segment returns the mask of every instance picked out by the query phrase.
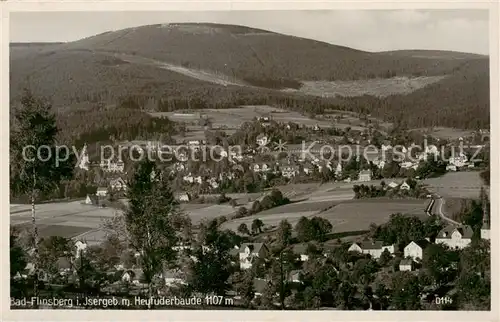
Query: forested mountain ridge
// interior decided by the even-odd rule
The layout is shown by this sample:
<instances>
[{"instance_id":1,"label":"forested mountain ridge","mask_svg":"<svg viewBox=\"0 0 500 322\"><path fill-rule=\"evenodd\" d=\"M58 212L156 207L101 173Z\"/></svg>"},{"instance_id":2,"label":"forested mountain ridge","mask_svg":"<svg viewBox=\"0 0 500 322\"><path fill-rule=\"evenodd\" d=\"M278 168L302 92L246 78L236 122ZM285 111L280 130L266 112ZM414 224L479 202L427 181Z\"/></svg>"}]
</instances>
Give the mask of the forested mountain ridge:
<instances>
[{"instance_id":1,"label":"forested mountain ridge","mask_svg":"<svg viewBox=\"0 0 500 322\"><path fill-rule=\"evenodd\" d=\"M311 40L240 26L186 23L143 26L105 33L69 43L44 45L11 44L11 99L14 104L22 88L29 87L35 94L47 97L60 109L80 105L92 108L96 105L110 105L130 96L169 100L171 107L220 108L233 107L239 104L271 104L279 102L306 113L321 113L322 108L333 108L366 113L391 121L401 118L410 126L445 126L465 128L487 127L489 123L489 58L479 55L461 53L417 50L371 53ZM405 95L397 94L386 97L369 96L345 98L338 96L331 98L312 97L301 92L283 92L287 88L299 89L304 81L353 81L369 79L389 79L396 77L444 76L438 81ZM126 61L116 56L121 54L163 62L176 68L171 69ZM201 70L210 77L227 80L228 85L189 76ZM233 80L249 86L234 86Z\"/></svg>"}]
</instances>

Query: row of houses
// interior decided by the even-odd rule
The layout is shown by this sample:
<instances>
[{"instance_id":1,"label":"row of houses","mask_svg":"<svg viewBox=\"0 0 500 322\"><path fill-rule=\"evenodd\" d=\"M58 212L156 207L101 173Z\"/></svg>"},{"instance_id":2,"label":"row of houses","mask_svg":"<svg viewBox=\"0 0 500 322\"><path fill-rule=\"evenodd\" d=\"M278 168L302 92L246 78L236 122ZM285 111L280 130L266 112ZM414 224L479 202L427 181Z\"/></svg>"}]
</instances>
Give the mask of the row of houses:
<instances>
[{"instance_id":1,"label":"row of houses","mask_svg":"<svg viewBox=\"0 0 500 322\"><path fill-rule=\"evenodd\" d=\"M442 229L435 238L436 245L440 243L445 245L452 249L462 249L468 246L472 241L473 231L470 226L462 225L464 226L448 226ZM424 250L432 243L427 237L426 239L420 240L415 240L406 245L403 251L404 258L400 264L400 270L411 270L414 268L414 264L420 262L423 257ZM394 245L385 245L380 241L368 241L360 243L356 242L351 245L348 250L364 254L368 254L377 259L381 257L384 251L388 251L390 255L394 255L395 251Z\"/></svg>"}]
</instances>

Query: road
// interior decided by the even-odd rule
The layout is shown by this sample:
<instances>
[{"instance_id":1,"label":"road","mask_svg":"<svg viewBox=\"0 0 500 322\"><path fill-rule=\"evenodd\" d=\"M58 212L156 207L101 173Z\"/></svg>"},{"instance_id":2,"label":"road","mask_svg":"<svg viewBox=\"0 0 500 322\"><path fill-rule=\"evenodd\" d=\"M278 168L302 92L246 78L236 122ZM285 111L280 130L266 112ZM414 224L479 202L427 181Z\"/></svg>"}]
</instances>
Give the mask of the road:
<instances>
[{"instance_id":1,"label":"road","mask_svg":"<svg viewBox=\"0 0 500 322\"><path fill-rule=\"evenodd\" d=\"M457 222L445 216L445 215L443 212L443 206L445 203L445 199L440 196L436 196L435 201L436 199L435 205L434 205L436 210L437 209L436 213L444 220L452 224L456 225L460 225L461 224Z\"/></svg>"}]
</instances>

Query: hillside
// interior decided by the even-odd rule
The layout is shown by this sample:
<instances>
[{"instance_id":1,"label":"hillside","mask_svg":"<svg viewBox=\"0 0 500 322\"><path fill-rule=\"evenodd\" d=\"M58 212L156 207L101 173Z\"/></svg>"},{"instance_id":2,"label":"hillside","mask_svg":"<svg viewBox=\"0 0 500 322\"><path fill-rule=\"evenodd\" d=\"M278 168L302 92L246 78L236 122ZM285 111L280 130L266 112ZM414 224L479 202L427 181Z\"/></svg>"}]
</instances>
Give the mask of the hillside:
<instances>
[{"instance_id":1,"label":"hillside","mask_svg":"<svg viewBox=\"0 0 500 322\"><path fill-rule=\"evenodd\" d=\"M23 87L29 87L36 94L50 98L59 109L70 108L76 104L86 106L115 104L125 97L145 98L154 97L158 103L155 108L162 111L177 108L224 108L242 104L279 104L299 111L320 113L323 108L334 108L371 114L389 120L404 118L409 125L418 126L438 125L462 127L463 120L467 121L466 127L484 126L489 123L489 85L488 58L478 55L448 52L414 50L377 53L365 52L349 48L242 26L188 23L144 26L105 33L64 44L11 44L11 100L15 103ZM406 86L406 82L416 85Z\"/></svg>"}]
</instances>

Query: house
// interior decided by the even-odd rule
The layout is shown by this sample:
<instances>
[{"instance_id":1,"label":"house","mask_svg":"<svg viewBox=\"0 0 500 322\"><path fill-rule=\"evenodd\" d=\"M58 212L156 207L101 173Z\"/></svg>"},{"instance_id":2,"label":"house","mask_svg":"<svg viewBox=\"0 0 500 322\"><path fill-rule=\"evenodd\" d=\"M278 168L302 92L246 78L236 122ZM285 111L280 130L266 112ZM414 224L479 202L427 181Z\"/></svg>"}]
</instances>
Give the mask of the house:
<instances>
[{"instance_id":1,"label":"house","mask_svg":"<svg viewBox=\"0 0 500 322\"><path fill-rule=\"evenodd\" d=\"M241 246L239 250L240 268L243 269L247 269L251 268L254 261L258 258L266 258L269 253L268 247L263 243L246 243Z\"/></svg>"},{"instance_id":2,"label":"house","mask_svg":"<svg viewBox=\"0 0 500 322\"><path fill-rule=\"evenodd\" d=\"M59 257L56 261L56 267L60 275L67 275L72 271L72 267L71 263L68 258L64 257Z\"/></svg>"},{"instance_id":3,"label":"house","mask_svg":"<svg viewBox=\"0 0 500 322\"><path fill-rule=\"evenodd\" d=\"M265 163L261 163L263 164L254 164L253 167L253 171L256 172L266 172L270 170L270 166L267 164Z\"/></svg>"},{"instance_id":4,"label":"house","mask_svg":"<svg viewBox=\"0 0 500 322\"><path fill-rule=\"evenodd\" d=\"M281 171L282 175L287 178L291 178L295 176L299 173L299 167L294 165L287 165L283 167Z\"/></svg>"},{"instance_id":5,"label":"house","mask_svg":"<svg viewBox=\"0 0 500 322\"><path fill-rule=\"evenodd\" d=\"M454 156L450 158L449 163L450 165L454 165L457 167L462 167L466 165L468 161L468 159L466 155L462 152L460 152L459 156L456 157Z\"/></svg>"},{"instance_id":6,"label":"house","mask_svg":"<svg viewBox=\"0 0 500 322\"><path fill-rule=\"evenodd\" d=\"M130 283L136 285L137 285L141 284L144 278L143 270L139 269L132 269L124 272L121 279L123 282Z\"/></svg>"},{"instance_id":7,"label":"house","mask_svg":"<svg viewBox=\"0 0 500 322\"><path fill-rule=\"evenodd\" d=\"M407 162L402 162L400 165L401 168L404 169L408 169L412 168L413 164L412 162L406 161Z\"/></svg>"},{"instance_id":8,"label":"house","mask_svg":"<svg viewBox=\"0 0 500 322\"><path fill-rule=\"evenodd\" d=\"M304 166L303 164L302 170L304 174L308 175L314 172L314 166L313 166L309 164L305 164Z\"/></svg>"},{"instance_id":9,"label":"house","mask_svg":"<svg viewBox=\"0 0 500 322\"><path fill-rule=\"evenodd\" d=\"M261 134L257 136L256 141L257 145L260 146L266 146L269 142L268 138L265 134Z\"/></svg>"},{"instance_id":10,"label":"house","mask_svg":"<svg viewBox=\"0 0 500 322\"><path fill-rule=\"evenodd\" d=\"M120 160L118 162L114 162L108 159L109 160L102 160L100 164L101 169L106 172L123 172L124 170L124 162Z\"/></svg>"},{"instance_id":11,"label":"house","mask_svg":"<svg viewBox=\"0 0 500 322\"><path fill-rule=\"evenodd\" d=\"M380 158L376 158L376 159L372 161L374 165L378 167L379 169L383 169L385 166L386 162L383 160L378 159Z\"/></svg>"},{"instance_id":12,"label":"house","mask_svg":"<svg viewBox=\"0 0 500 322\"><path fill-rule=\"evenodd\" d=\"M340 162L339 162L336 167L335 174L337 176L341 175L342 171L342 166Z\"/></svg>"},{"instance_id":13,"label":"house","mask_svg":"<svg viewBox=\"0 0 500 322\"><path fill-rule=\"evenodd\" d=\"M403 182L399 188L401 189L399 190L410 190L410 187L407 182Z\"/></svg>"},{"instance_id":14,"label":"house","mask_svg":"<svg viewBox=\"0 0 500 322\"><path fill-rule=\"evenodd\" d=\"M127 189L127 185L123 179L122 178L118 178L110 181L110 187L112 190L119 191L124 191Z\"/></svg>"},{"instance_id":15,"label":"house","mask_svg":"<svg viewBox=\"0 0 500 322\"><path fill-rule=\"evenodd\" d=\"M300 270L293 270L289 272L287 280L290 282L295 283L302 283L301 272Z\"/></svg>"},{"instance_id":16,"label":"house","mask_svg":"<svg viewBox=\"0 0 500 322\"><path fill-rule=\"evenodd\" d=\"M90 205L97 205L99 204L98 199L96 195L90 195L88 194L85 201L85 204Z\"/></svg>"},{"instance_id":17,"label":"house","mask_svg":"<svg viewBox=\"0 0 500 322\"><path fill-rule=\"evenodd\" d=\"M380 257L385 250L387 250L390 254L394 254L394 245L390 245L386 246L382 244L384 243L380 241L370 241L366 242L358 243L354 243L349 247L348 251L352 251L357 252L364 254L368 254L372 256L372 257L376 259L380 258Z\"/></svg>"},{"instance_id":18,"label":"house","mask_svg":"<svg viewBox=\"0 0 500 322\"><path fill-rule=\"evenodd\" d=\"M359 176L358 181L362 182L371 181L371 171L369 170L363 170L359 172Z\"/></svg>"},{"instance_id":19,"label":"house","mask_svg":"<svg viewBox=\"0 0 500 322\"><path fill-rule=\"evenodd\" d=\"M176 193L176 199L181 202L189 202L191 200L191 196L186 192Z\"/></svg>"},{"instance_id":20,"label":"house","mask_svg":"<svg viewBox=\"0 0 500 322\"><path fill-rule=\"evenodd\" d=\"M452 164L448 164L446 167L446 171L457 171L457 166Z\"/></svg>"},{"instance_id":21,"label":"house","mask_svg":"<svg viewBox=\"0 0 500 322\"><path fill-rule=\"evenodd\" d=\"M81 156L81 157L77 165L77 167L83 170L89 170L90 160L89 162L89 157L87 151L87 146L86 143L82 149Z\"/></svg>"},{"instance_id":22,"label":"house","mask_svg":"<svg viewBox=\"0 0 500 322\"><path fill-rule=\"evenodd\" d=\"M430 146L426 146L425 150L425 154L428 155L432 155L437 156L439 153L437 146L433 145L428 145Z\"/></svg>"},{"instance_id":23,"label":"house","mask_svg":"<svg viewBox=\"0 0 500 322\"><path fill-rule=\"evenodd\" d=\"M80 255L86 251L88 244L80 240L75 243L76 253L75 255L77 258L81 256Z\"/></svg>"},{"instance_id":24,"label":"house","mask_svg":"<svg viewBox=\"0 0 500 322\"><path fill-rule=\"evenodd\" d=\"M309 260L309 256L307 253L307 244L295 244L293 247L293 253L299 256L300 260L300 261L304 262Z\"/></svg>"},{"instance_id":25,"label":"house","mask_svg":"<svg viewBox=\"0 0 500 322\"><path fill-rule=\"evenodd\" d=\"M428 240L424 239L425 240L411 241L404 249L404 258L411 258L414 260L421 260L423 257L423 252L426 247L430 245L430 243Z\"/></svg>"},{"instance_id":26,"label":"house","mask_svg":"<svg viewBox=\"0 0 500 322\"><path fill-rule=\"evenodd\" d=\"M194 177L190 174L183 176L183 181L190 183L193 183L194 181Z\"/></svg>"},{"instance_id":27,"label":"house","mask_svg":"<svg viewBox=\"0 0 500 322\"><path fill-rule=\"evenodd\" d=\"M436 243L440 243L444 244L453 249L457 248L461 249L466 247L472 242L473 231L471 227L465 225L457 227L451 225L442 229L439 233L436 238Z\"/></svg>"},{"instance_id":28,"label":"house","mask_svg":"<svg viewBox=\"0 0 500 322\"><path fill-rule=\"evenodd\" d=\"M402 259L400 262L399 266L399 270L402 271L412 271L414 266L413 264L413 260L411 259Z\"/></svg>"},{"instance_id":29,"label":"house","mask_svg":"<svg viewBox=\"0 0 500 322\"><path fill-rule=\"evenodd\" d=\"M389 150L393 148L390 144L382 144L381 147L382 151L384 152Z\"/></svg>"},{"instance_id":30,"label":"house","mask_svg":"<svg viewBox=\"0 0 500 322\"><path fill-rule=\"evenodd\" d=\"M165 286L169 286L186 285L186 282L182 275L182 271L178 270L169 270L165 269L162 273L161 275L165 282Z\"/></svg>"},{"instance_id":31,"label":"house","mask_svg":"<svg viewBox=\"0 0 500 322\"><path fill-rule=\"evenodd\" d=\"M394 182L390 182L388 185L389 188L393 189L399 186L398 185L398 184Z\"/></svg>"},{"instance_id":32,"label":"house","mask_svg":"<svg viewBox=\"0 0 500 322\"><path fill-rule=\"evenodd\" d=\"M96 196L101 197L106 197L108 193L108 189L105 187L100 187L97 189Z\"/></svg>"}]
</instances>

